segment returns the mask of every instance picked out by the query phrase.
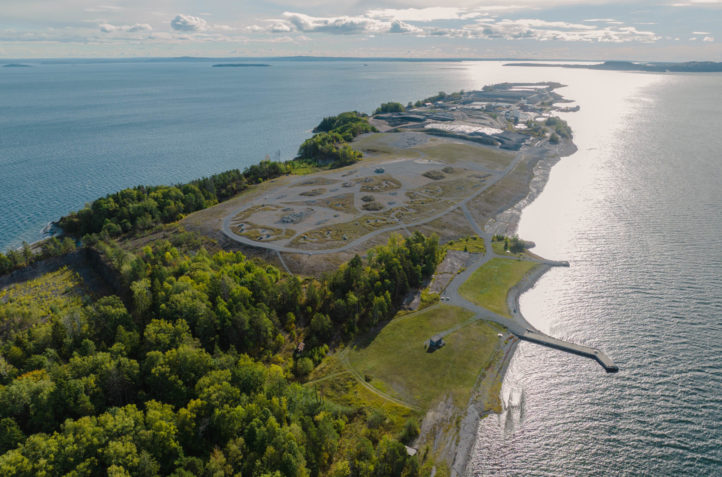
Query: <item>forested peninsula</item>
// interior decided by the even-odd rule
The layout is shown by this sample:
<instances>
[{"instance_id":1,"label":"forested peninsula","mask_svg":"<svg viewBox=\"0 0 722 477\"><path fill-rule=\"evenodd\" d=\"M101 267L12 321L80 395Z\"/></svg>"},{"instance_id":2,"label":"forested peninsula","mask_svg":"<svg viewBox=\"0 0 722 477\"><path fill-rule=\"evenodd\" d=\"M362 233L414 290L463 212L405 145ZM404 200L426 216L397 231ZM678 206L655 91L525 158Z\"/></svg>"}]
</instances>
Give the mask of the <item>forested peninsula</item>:
<instances>
[{"instance_id":1,"label":"forested peninsula","mask_svg":"<svg viewBox=\"0 0 722 477\"><path fill-rule=\"evenodd\" d=\"M573 150L570 128L551 113L560 97L552 91L558 84L502 85L476 92L442 93L413 104L383 103L372 116L353 111L323 119L290 162L270 161L173 186L139 186L110 194L57 221L62 235L0 255L0 470L6 475L412 476L455 475L465 467L470 447L468 427L498 407L499 382L518 339L505 326L514 316L506 296L529 273L550 265L527 251L528 243L504 234L515 226L498 216L526 195L537 164ZM444 303L467 267L471 278L454 303ZM488 315L472 314L472 302L489 310ZM494 219L494 234L476 225ZM494 283L483 295L477 295L479 282Z\"/></svg>"}]
</instances>

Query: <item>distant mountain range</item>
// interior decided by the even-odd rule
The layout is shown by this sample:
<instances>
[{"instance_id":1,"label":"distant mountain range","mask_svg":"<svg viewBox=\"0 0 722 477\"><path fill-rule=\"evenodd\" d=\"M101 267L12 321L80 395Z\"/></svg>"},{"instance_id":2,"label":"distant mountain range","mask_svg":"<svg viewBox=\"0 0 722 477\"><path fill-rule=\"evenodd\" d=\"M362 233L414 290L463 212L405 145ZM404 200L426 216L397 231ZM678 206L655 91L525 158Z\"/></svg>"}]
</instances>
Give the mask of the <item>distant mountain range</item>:
<instances>
[{"instance_id":1,"label":"distant mountain range","mask_svg":"<svg viewBox=\"0 0 722 477\"><path fill-rule=\"evenodd\" d=\"M675 63L671 62L647 62L608 61L598 64L566 64L544 63L509 63L504 66L545 67L553 67L593 69L600 70L631 71L664 72L722 72L722 62L695 62L697 61Z\"/></svg>"}]
</instances>

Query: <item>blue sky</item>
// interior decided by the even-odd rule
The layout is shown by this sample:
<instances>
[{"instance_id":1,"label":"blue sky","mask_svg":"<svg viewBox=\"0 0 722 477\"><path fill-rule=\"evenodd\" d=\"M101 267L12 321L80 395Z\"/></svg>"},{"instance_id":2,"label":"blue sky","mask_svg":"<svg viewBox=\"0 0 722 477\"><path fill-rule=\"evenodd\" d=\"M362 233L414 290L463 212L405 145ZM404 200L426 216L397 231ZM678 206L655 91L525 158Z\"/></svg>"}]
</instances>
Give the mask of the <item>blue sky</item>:
<instances>
[{"instance_id":1,"label":"blue sky","mask_svg":"<svg viewBox=\"0 0 722 477\"><path fill-rule=\"evenodd\" d=\"M702 60L722 61L722 0L591 1L559 0L421 0L417 1L399 0L375 1L342 0L2 0L0 8L0 58L181 56L287 56L291 55L389 57L491 57L654 60L661 61Z\"/></svg>"}]
</instances>

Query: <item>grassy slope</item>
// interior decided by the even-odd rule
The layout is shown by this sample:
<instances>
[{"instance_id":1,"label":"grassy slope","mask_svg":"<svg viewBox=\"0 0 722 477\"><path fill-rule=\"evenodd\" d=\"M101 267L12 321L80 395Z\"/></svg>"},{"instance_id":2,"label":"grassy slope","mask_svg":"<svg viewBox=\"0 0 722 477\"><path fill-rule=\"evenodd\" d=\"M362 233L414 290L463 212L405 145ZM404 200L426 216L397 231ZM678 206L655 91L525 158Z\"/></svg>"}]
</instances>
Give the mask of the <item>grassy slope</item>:
<instances>
[{"instance_id":1,"label":"grassy slope","mask_svg":"<svg viewBox=\"0 0 722 477\"><path fill-rule=\"evenodd\" d=\"M451 241L446 244L449 250L464 251L471 253L477 253L484 254L486 250L484 240L478 236L474 235Z\"/></svg>"},{"instance_id":2,"label":"grassy slope","mask_svg":"<svg viewBox=\"0 0 722 477\"><path fill-rule=\"evenodd\" d=\"M0 291L0 302L4 305L16 305L36 308L39 313L49 314L51 310L61 311L67 308L82 305L82 297L85 292L82 280L78 274L67 267L63 267L55 271L45 274L38 278L25 282L8 286Z\"/></svg>"},{"instance_id":3,"label":"grassy slope","mask_svg":"<svg viewBox=\"0 0 722 477\"><path fill-rule=\"evenodd\" d=\"M19 330L24 329L46 319L52 312L59 313L65 310L81 306L83 297L87 293L82 280L78 274L66 267L62 268L25 282L14 284L0 290L0 336L5 336Z\"/></svg>"},{"instance_id":4,"label":"grassy slope","mask_svg":"<svg viewBox=\"0 0 722 477\"><path fill-rule=\"evenodd\" d=\"M399 432L408 418L420 416L416 410L401 406L376 394L361 384L345 366L336 354L325 359L323 363L314 370L305 386L311 386L318 391L321 396L339 405L354 408L362 408L380 411L388 418L391 429L395 432Z\"/></svg>"},{"instance_id":5,"label":"grassy slope","mask_svg":"<svg viewBox=\"0 0 722 477\"><path fill-rule=\"evenodd\" d=\"M504 316L511 317L507 304L506 300L509 289L519 282L525 275L538 264L527 261L502 258L494 258L473 273L471 277L459 288L460 295L471 302Z\"/></svg>"},{"instance_id":6,"label":"grassy slope","mask_svg":"<svg viewBox=\"0 0 722 477\"><path fill-rule=\"evenodd\" d=\"M441 305L393 320L382 330L368 346L349 352L349 363L362 375L369 375L372 386L426 410L450 392L457 406L465 406L479 373L490 364L495 354L498 339L496 335L501 328L488 322L476 321L445 337L446 346L432 353L426 353L423 342L433 335L465 322L474 316L470 311L447 305Z\"/></svg>"}]
</instances>

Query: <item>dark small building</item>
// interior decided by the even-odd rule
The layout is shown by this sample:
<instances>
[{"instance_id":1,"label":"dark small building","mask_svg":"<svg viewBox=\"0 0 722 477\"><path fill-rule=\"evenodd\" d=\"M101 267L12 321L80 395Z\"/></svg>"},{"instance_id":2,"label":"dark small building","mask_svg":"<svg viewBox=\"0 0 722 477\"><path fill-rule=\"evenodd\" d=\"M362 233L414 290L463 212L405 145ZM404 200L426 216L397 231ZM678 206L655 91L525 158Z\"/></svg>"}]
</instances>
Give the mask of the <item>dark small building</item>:
<instances>
[{"instance_id":1,"label":"dark small building","mask_svg":"<svg viewBox=\"0 0 722 477\"><path fill-rule=\"evenodd\" d=\"M442 335L435 335L430 338L426 343L426 348L427 352L432 352L444 346L445 344Z\"/></svg>"}]
</instances>

